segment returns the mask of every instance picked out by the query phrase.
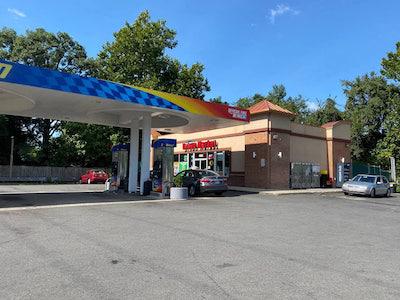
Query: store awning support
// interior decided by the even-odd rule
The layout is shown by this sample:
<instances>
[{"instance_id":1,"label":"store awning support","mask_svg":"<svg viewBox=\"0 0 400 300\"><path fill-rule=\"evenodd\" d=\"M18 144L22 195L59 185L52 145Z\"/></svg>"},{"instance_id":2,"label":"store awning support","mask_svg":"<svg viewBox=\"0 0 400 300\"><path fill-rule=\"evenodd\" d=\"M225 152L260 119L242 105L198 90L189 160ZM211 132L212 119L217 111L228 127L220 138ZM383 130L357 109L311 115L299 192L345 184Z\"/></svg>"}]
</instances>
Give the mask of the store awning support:
<instances>
[{"instance_id":1,"label":"store awning support","mask_svg":"<svg viewBox=\"0 0 400 300\"><path fill-rule=\"evenodd\" d=\"M142 118L142 132L141 163L140 186L140 194L143 195L144 189L144 182L150 179L150 160L151 138L151 117L149 112L148 114L144 114Z\"/></svg>"},{"instance_id":2,"label":"store awning support","mask_svg":"<svg viewBox=\"0 0 400 300\"><path fill-rule=\"evenodd\" d=\"M131 121L130 136L130 148L129 165L130 163L129 170L129 176L128 189L129 193L136 193L137 191L138 169L138 162L139 158L138 154L139 144L139 119L134 117Z\"/></svg>"}]
</instances>

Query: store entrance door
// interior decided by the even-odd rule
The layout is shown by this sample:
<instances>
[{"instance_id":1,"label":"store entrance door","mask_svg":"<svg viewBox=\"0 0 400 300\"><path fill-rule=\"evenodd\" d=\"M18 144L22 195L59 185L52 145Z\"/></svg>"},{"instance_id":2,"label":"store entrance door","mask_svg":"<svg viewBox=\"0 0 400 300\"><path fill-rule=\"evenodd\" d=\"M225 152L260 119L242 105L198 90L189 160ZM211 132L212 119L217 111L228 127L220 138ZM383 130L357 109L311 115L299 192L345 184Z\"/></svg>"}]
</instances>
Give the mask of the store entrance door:
<instances>
[{"instance_id":1,"label":"store entrance door","mask_svg":"<svg viewBox=\"0 0 400 300\"><path fill-rule=\"evenodd\" d=\"M198 169L203 169L203 170L207 168L207 158L195 158L194 163L195 167L200 168Z\"/></svg>"}]
</instances>

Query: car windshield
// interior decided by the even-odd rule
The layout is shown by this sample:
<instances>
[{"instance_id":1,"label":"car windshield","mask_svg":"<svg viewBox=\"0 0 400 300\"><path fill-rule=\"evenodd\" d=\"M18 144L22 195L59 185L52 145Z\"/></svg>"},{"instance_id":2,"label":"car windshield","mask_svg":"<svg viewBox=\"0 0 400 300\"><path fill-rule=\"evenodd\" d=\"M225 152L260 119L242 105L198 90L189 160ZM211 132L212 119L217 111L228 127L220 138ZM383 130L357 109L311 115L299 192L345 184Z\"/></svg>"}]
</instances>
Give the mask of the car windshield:
<instances>
[{"instance_id":1,"label":"car windshield","mask_svg":"<svg viewBox=\"0 0 400 300\"><path fill-rule=\"evenodd\" d=\"M218 176L220 175L212 171L208 171L204 170L205 171L198 171L200 177L216 176Z\"/></svg>"},{"instance_id":2,"label":"car windshield","mask_svg":"<svg viewBox=\"0 0 400 300\"><path fill-rule=\"evenodd\" d=\"M375 178L377 177L371 176L360 176L359 180L357 181L362 182L373 183L375 182Z\"/></svg>"}]
</instances>

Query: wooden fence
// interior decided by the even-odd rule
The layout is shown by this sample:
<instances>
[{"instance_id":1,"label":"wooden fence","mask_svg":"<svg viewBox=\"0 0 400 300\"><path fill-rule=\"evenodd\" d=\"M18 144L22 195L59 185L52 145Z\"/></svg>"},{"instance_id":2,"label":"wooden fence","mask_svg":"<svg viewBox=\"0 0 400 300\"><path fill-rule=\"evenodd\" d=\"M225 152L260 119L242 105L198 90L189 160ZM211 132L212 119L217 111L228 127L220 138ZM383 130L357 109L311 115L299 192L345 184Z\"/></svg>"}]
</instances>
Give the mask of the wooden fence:
<instances>
[{"instance_id":1,"label":"wooden fence","mask_svg":"<svg viewBox=\"0 0 400 300\"><path fill-rule=\"evenodd\" d=\"M81 175L87 172L86 171L94 168L70 167L58 167L36 166L13 166L12 171L12 176L10 177L10 165L0 165L0 182L75 182L79 181Z\"/></svg>"}]
</instances>

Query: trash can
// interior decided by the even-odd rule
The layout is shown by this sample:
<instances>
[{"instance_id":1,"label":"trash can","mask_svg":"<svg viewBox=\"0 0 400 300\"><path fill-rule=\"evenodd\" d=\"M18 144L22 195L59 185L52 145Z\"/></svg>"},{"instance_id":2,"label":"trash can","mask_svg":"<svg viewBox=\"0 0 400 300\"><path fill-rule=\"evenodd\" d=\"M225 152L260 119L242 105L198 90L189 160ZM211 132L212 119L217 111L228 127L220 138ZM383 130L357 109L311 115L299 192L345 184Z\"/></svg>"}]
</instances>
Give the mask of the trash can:
<instances>
[{"instance_id":1,"label":"trash can","mask_svg":"<svg viewBox=\"0 0 400 300\"><path fill-rule=\"evenodd\" d=\"M145 196L150 195L150 193L152 189L152 181L150 180L148 180L144 182L143 195Z\"/></svg>"}]
</instances>

